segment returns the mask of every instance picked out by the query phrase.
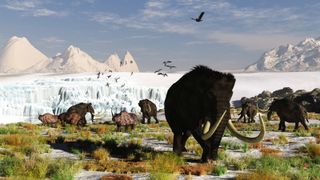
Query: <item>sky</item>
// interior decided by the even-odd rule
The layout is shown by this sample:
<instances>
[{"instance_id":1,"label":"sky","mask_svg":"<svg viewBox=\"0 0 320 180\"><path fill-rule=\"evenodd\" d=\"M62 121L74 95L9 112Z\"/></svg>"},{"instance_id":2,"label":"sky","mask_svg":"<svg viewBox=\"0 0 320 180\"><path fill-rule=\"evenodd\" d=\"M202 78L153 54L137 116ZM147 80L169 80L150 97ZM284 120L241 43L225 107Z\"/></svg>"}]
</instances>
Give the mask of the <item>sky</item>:
<instances>
[{"instance_id":1,"label":"sky","mask_svg":"<svg viewBox=\"0 0 320 180\"><path fill-rule=\"evenodd\" d=\"M316 0L211 0L0 0L0 43L2 47L11 36L25 36L38 49L49 57L64 51L70 44L78 47L100 61L104 61L113 53L118 53L122 59L127 50L131 52L139 66L141 71L153 71L162 66L162 62L168 60L173 61L173 65L177 66L177 71L186 71L199 64L206 65L217 70L235 70L242 69L258 60L264 52L276 47L290 43L295 44L308 37L318 38L320 34L320 1ZM198 23L190 19L197 16L204 10L203 21Z\"/></svg>"}]
</instances>

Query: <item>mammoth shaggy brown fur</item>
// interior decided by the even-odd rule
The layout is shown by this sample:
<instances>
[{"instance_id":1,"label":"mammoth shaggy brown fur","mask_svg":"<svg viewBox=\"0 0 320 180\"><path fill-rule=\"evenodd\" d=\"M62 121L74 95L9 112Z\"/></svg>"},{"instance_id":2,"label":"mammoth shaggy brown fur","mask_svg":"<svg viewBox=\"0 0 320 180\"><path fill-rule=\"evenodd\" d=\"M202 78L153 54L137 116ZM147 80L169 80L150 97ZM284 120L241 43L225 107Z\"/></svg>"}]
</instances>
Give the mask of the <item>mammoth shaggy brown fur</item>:
<instances>
[{"instance_id":1,"label":"mammoth shaggy brown fur","mask_svg":"<svg viewBox=\"0 0 320 180\"><path fill-rule=\"evenodd\" d=\"M232 74L227 74L211 70L210 68L203 66L197 66L191 71L187 73L170 87L167 93L165 101L165 116L174 135L173 146L173 151L179 155L185 150L185 144L189 136L192 134L193 136L203 149L202 159L205 163L209 159L217 159L217 153L225 128L228 127L231 133L238 138L244 141L251 143L262 141L265 131L265 127L263 122L260 118L261 126L261 131L257 137L246 137L242 135L235 129L230 120L230 104L229 102L232 96L235 79Z\"/></svg>"},{"instance_id":2,"label":"mammoth shaggy brown fur","mask_svg":"<svg viewBox=\"0 0 320 180\"><path fill-rule=\"evenodd\" d=\"M48 113L44 113L46 114L40 115L39 114L38 119L45 125L54 125L58 123L59 121L59 119L57 115L55 115Z\"/></svg>"},{"instance_id":3,"label":"mammoth shaggy brown fur","mask_svg":"<svg viewBox=\"0 0 320 180\"><path fill-rule=\"evenodd\" d=\"M239 114L240 116L237 121L239 122L242 118L244 119L244 123L246 123L246 116L248 116L248 123L253 122L255 122L254 118L257 114L257 106L253 103L255 102L247 101L243 103L241 107L242 107L242 109L240 113Z\"/></svg>"},{"instance_id":4,"label":"mammoth shaggy brown fur","mask_svg":"<svg viewBox=\"0 0 320 180\"><path fill-rule=\"evenodd\" d=\"M147 99L142 99L144 100L140 100L138 104L140 106L142 114L142 123L145 123L145 118L147 118L148 122L149 124L151 120L151 116L152 117L156 120L156 123L159 123L159 121L157 117L157 108L155 104L151 101Z\"/></svg>"},{"instance_id":5,"label":"mammoth shaggy brown fur","mask_svg":"<svg viewBox=\"0 0 320 180\"><path fill-rule=\"evenodd\" d=\"M82 119L81 115L75 112L70 112L72 113L61 113L58 117L61 121L64 124L68 124L80 126L84 126L85 125L83 120Z\"/></svg>"},{"instance_id":6,"label":"mammoth shaggy brown fur","mask_svg":"<svg viewBox=\"0 0 320 180\"><path fill-rule=\"evenodd\" d=\"M80 120L77 123L77 125L81 125L83 126L87 124L87 122L85 116L88 111L91 115L91 119L93 123L94 115L94 110L91 103L80 103L75 105L74 105L69 108L66 113L67 113L68 119L74 119L74 121L78 121L76 120L76 116L79 115L80 116ZM77 115L75 115L76 113Z\"/></svg>"},{"instance_id":7,"label":"mammoth shaggy brown fur","mask_svg":"<svg viewBox=\"0 0 320 180\"><path fill-rule=\"evenodd\" d=\"M289 99L285 98L281 99L275 99L271 104L269 108L267 116L268 120L272 119L271 118L272 112L276 112L280 119L279 127L279 131L280 130L284 132L286 128L285 123L286 122L288 122L295 123L295 127L294 130L298 130L299 122L303 125L306 130L308 130L308 126L306 125L306 121L308 121L307 116L307 112L305 108L301 105Z\"/></svg>"}]
</instances>

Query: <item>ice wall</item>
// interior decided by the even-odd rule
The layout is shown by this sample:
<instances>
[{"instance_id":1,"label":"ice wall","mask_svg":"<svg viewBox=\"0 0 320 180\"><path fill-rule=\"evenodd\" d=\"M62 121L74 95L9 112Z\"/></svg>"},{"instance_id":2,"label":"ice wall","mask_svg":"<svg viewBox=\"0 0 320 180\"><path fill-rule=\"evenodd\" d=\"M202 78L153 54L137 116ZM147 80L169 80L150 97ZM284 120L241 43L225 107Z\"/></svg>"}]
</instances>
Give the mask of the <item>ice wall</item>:
<instances>
[{"instance_id":1,"label":"ice wall","mask_svg":"<svg viewBox=\"0 0 320 180\"><path fill-rule=\"evenodd\" d=\"M72 105L82 102L88 102L92 103L96 113L106 116L111 116L111 108L113 112L118 112L123 109L133 112L139 112L140 108L138 105L139 100L147 98L154 102L159 109L163 108L167 87L152 87L137 85L134 82L131 75L125 73L111 76L104 75L97 78L97 75L93 74L82 75L67 77L67 75L59 76L35 77L22 81L11 81L0 85L0 123L7 121L3 118L20 117L25 121L38 122L37 118L38 114L42 114L47 112L55 114L59 114L66 111Z\"/></svg>"}]
</instances>

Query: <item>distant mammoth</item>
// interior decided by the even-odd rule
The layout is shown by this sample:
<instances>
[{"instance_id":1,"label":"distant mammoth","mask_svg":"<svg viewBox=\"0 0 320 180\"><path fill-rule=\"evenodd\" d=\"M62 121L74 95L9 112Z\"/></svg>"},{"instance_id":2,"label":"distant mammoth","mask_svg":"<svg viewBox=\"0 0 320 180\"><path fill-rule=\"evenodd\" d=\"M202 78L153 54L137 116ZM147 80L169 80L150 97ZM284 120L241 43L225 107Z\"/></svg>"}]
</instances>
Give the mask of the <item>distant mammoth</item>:
<instances>
[{"instance_id":1,"label":"distant mammoth","mask_svg":"<svg viewBox=\"0 0 320 180\"><path fill-rule=\"evenodd\" d=\"M247 101L242 104L242 109L240 113L239 114L240 116L237 121L239 122L242 118L244 119L244 123L246 123L246 115L247 115L249 119L248 118L248 123L253 122L255 122L254 118L257 114L257 106L253 103L255 102Z\"/></svg>"},{"instance_id":2,"label":"distant mammoth","mask_svg":"<svg viewBox=\"0 0 320 180\"><path fill-rule=\"evenodd\" d=\"M125 111L123 111L119 113L113 114L113 113L111 110L112 116L112 122L113 120L116 124L117 126L117 131L120 132L122 127L125 127L125 131L127 131L129 126L130 126L132 131L134 129L136 124L138 124L138 119L137 115L133 113L129 113Z\"/></svg>"},{"instance_id":3,"label":"distant mammoth","mask_svg":"<svg viewBox=\"0 0 320 180\"><path fill-rule=\"evenodd\" d=\"M66 113L69 115L71 115L73 113L78 113L76 114L80 115L81 119L80 118L79 124L84 125L87 123L85 116L88 111L91 115L91 119L93 123L94 116L94 112L95 113L91 103L80 103L75 105L74 105L69 108Z\"/></svg>"},{"instance_id":4,"label":"distant mammoth","mask_svg":"<svg viewBox=\"0 0 320 180\"><path fill-rule=\"evenodd\" d=\"M63 125L68 124L80 126L84 126L85 124L85 120L84 122L81 116L81 115L76 112L72 112L70 113L61 113L58 117L62 123Z\"/></svg>"},{"instance_id":5,"label":"distant mammoth","mask_svg":"<svg viewBox=\"0 0 320 180\"><path fill-rule=\"evenodd\" d=\"M276 112L280 119L279 127L279 131L280 130L284 132L286 128L285 123L286 122L290 122L295 123L295 127L294 130L298 130L299 122L303 125L306 130L308 130L308 128L306 124L306 119L308 122L307 116L307 112L305 108L297 103L289 99L285 98L281 99L275 99L271 104L269 108L267 116L268 120L272 119L271 118L272 112Z\"/></svg>"},{"instance_id":6,"label":"distant mammoth","mask_svg":"<svg viewBox=\"0 0 320 180\"><path fill-rule=\"evenodd\" d=\"M265 127L263 122L260 117L261 125L261 131L257 137L245 137L238 132L233 125L230 119L230 100L232 96L235 79L233 75L214 71L205 66L196 66L193 70L187 73L170 87L167 93L165 101L165 115L170 127L174 134L173 147L173 151L179 155L185 150L185 144L191 133L193 136L203 149L202 160L204 163L209 159L216 159L219 146L226 126L234 136L246 142L253 143L261 141L263 139L265 132Z\"/></svg>"},{"instance_id":7,"label":"distant mammoth","mask_svg":"<svg viewBox=\"0 0 320 180\"><path fill-rule=\"evenodd\" d=\"M147 99L142 99L144 100L140 100L138 104L140 106L142 114L142 123L145 123L145 118L147 118L148 122L149 124L151 120L151 116L152 117L156 120L156 123L159 123L159 121L157 117L157 108L155 104L151 101Z\"/></svg>"},{"instance_id":8,"label":"distant mammoth","mask_svg":"<svg viewBox=\"0 0 320 180\"><path fill-rule=\"evenodd\" d=\"M58 123L59 121L59 119L57 115L55 115L48 113L44 113L46 114L40 115L39 114L38 119L45 125L54 125Z\"/></svg>"}]
</instances>

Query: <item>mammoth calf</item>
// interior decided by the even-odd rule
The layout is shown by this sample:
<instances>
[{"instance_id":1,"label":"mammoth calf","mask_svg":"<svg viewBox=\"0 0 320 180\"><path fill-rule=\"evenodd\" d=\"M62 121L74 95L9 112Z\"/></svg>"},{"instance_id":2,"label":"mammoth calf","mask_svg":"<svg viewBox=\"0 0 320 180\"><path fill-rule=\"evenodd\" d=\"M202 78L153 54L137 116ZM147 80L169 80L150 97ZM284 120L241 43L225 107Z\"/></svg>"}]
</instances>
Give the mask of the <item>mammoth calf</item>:
<instances>
[{"instance_id":1,"label":"mammoth calf","mask_svg":"<svg viewBox=\"0 0 320 180\"><path fill-rule=\"evenodd\" d=\"M150 123L151 119L152 116L156 121L156 123L160 123L159 122L157 118L157 108L155 104L149 100L147 99L142 99L144 100L140 100L138 104L140 106L142 114L142 123L145 123L145 118L149 119L148 120L148 123Z\"/></svg>"},{"instance_id":2,"label":"mammoth calf","mask_svg":"<svg viewBox=\"0 0 320 180\"><path fill-rule=\"evenodd\" d=\"M298 130L299 122L303 125L306 130L308 130L308 126L306 124L306 119L308 122L306 109L301 105L298 104L289 99L285 98L283 99L277 99L273 101L269 108L267 116L268 120L272 119L271 118L272 112L276 112L280 119L279 127L279 131L280 130L284 132L286 128L285 123L286 122L288 122L295 123L295 127L294 130Z\"/></svg>"},{"instance_id":3,"label":"mammoth calf","mask_svg":"<svg viewBox=\"0 0 320 180\"><path fill-rule=\"evenodd\" d=\"M44 113L46 114L40 115L39 114L38 119L45 125L54 125L58 123L59 121L59 119L57 115L55 115L48 113Z\"/></svg>"},{"instance_id":4,"label":"mammoth calf","mask_svg":"<svg viewBox=\"0 0 320 180\"><path fill-rule=\"evenodd\" d=\"M173 146L173 151L179 155L185 150L185 144L191 133L193 136L203 149L202 160L204 163L209 159L216 159L219 146L226 127L229 129L232 134L241 140L251 143L259 142L263 139L265 131L265 127L263 122L260 117L261 126L261 130L257 137L247 137L240 134L233 125L230 119L230 102L233 92L233 88L236 80L233 75L214 71L207 67L203 66L197 66L191 71L182 76L181 78L170 87L167 93L165 101L165 116L174 135Z\"/></svg>"},{"instance_id":5,"label":"mammoth calf","mask_svg":"<svg viewBox=\"0 0 320 180\"><path fill-rule=\"evenodd\" d=\"M112 112L112 121L114 121L116 123L117 127L117 131L119 132L121 131L121 127L125 127L125 131L127 131L130 126L132 131L134 129L136 124L138 123L138 119L137 115L133 113L129 113L125 111L123 111L117 114L113 114Z\"/></svg>"},{"instance_id":6,"label":"mammoth calf","mask_svg":"<svg viewBox=\"0 0 320 180\"><path fill-rule=\"evenodd\" d=\"M80 126L84 126L86 123L85 119L84 121L83 119L80 114L79 114L75 112L70 112L72 113L61 113L58 117L61 121L64 124L68 124Z\"/></svg>"},{"instance_id":7,"label":"mammoth calf","mask_svg":"<svg viewBox=\"0 0 320 180\"><path fill-rule=\"evenodd\" d=\"M255 102L247 101L242 104L242 109L240 113L239 114L240 116L237 121L239 122L242 118L244 119L244 123L246 123L246 114L248 117L248 123L253 122L255 122L254 117L256 116L257 112L257 106L253 103Z\"/></svg>"}]
</instances>

